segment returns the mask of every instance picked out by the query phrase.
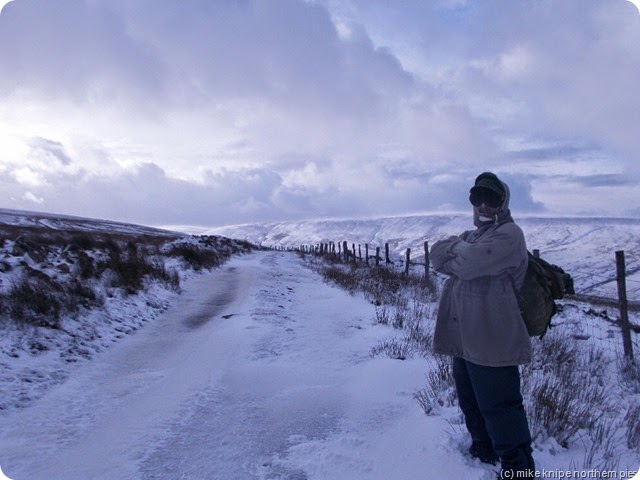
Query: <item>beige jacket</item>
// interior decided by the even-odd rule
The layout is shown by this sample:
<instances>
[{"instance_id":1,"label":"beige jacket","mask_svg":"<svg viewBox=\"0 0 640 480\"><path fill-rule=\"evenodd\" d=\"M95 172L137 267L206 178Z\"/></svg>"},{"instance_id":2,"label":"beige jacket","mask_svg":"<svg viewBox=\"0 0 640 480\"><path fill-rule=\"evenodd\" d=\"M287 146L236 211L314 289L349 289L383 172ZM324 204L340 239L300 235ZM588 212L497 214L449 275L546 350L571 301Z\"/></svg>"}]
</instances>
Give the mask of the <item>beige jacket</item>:
<instances>
[{"instance_id":1,"label":"beige jacket","mask_svg":"<svg viewBox=\"0 0 640 480\"><path fill-rule=\"evenodd\" d=\"M509 195L495 221L482 224L475 218L477 229L436 242L431 249L430 258L434 269L449 276L445 283L441 294L433 343L435 353L461 357L476 364L495 367L517 365L529 362L531 358L531 342L519 310L514 288L520 288L525 275L528 261L526 245L522 230L513 222L508 207Z\"/></svg>"}]
</instances>

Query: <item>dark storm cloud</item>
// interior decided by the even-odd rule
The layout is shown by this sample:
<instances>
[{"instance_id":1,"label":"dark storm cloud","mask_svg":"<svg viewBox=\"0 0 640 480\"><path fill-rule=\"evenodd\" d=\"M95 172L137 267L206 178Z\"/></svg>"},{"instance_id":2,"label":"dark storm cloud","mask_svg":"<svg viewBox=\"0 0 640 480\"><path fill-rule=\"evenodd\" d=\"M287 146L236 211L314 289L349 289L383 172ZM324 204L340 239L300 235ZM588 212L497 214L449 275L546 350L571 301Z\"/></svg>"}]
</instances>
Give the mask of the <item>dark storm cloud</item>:
<instances>
[{"instance_id":1,"label":"dark storm cloud","mask_svg":"<svg viewBox=\"0 0 640 480\"><path fill-rule=\"evenodd\" d=\"M618 174L606 174L604 175L591 175L569 178L569 180L586 187L599 187L632 186L636 185L635 181L627 176Z\"/></svg>"}]
</instances>

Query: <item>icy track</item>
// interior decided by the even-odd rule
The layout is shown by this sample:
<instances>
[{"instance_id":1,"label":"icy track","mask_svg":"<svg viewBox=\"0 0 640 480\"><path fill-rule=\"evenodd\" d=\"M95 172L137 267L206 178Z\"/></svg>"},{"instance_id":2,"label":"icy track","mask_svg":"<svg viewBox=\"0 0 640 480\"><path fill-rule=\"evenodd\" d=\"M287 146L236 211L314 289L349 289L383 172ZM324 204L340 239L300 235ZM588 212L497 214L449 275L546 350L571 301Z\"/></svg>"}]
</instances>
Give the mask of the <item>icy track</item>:
<instances>
[{"instance_id":1,"label":"icy track","mask_svg":"<svg viewBox=\"0 0 640 480\"><path fill-rule=\"evenodd\" d=\"M492 478L495 474L485 467L462 456L450 435L451 425L441 417L425 417L412 394L424 385L427 366L424 360L401 361L370 357L370 348L393 333L389 328L374 323L374 307L364 300L322 283L318 275L303 266L296 255L277 252L261 252L232 259L223 268L188 280L178 301L153 323L74 371L71 377L28 408L8 413L0 426L0 468L11 480L168 479L290 479L387 479Z\"/></svg>"}]
</instances>

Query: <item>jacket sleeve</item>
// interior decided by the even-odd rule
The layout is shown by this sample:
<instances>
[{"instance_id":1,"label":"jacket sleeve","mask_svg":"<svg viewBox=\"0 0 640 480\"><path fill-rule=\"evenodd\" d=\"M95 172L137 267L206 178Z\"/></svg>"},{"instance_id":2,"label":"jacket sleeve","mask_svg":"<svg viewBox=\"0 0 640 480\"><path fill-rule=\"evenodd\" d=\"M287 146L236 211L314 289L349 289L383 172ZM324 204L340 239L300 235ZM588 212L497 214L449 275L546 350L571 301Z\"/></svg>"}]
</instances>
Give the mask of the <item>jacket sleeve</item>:
<instances>
[{"instance_id":1,"label":"jacket sleeve","mask_svg":"<svg viewBox=\"0 0 640 480\"><path fill-rule=\"evenodd\" d=\"M455 255L452 251L453 248L457 243L463 240L457 236L450 236L449 238L435 242L432 246L430 252L430 256L429 256L431 264L436 271L447 274L452 274L445 267L447 261L453 259Z\"/></svg>"},{"instance_id":2,"label":"jacket sleeve","mask_svg":"<svg viewBox=\"0 0 640 480\"><path fill-rule=\"evenodd\" d=\"M511 223L512 227L506 225L487 233L472 243L462 240L452 245L449 253L450 257L442 268L449 273L465 280L486 276L496 276L519 266L526 257L526 245L520 228Z\"/></svg>"}]
</instances>

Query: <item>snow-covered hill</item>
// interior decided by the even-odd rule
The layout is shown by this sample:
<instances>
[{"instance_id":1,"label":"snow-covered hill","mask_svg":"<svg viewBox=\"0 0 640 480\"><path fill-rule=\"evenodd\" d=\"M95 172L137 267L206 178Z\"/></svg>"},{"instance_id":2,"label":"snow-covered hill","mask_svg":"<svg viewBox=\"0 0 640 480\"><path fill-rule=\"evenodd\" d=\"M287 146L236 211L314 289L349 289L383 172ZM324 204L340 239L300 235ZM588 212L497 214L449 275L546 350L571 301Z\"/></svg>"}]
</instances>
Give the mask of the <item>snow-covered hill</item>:
<instances>
[{"instance_id":1,"label":"snow-covered hill","mask_svg":"<svg viewBox=\"0 0 640 480\"><path fill-rule=\"evenodd\" d=\"M0 209L0 231L14 227L23 228L51 230L56 231L93 232L136 235L148 235L158 237L176 238L185 234L172 231L140 225L111 221L47 213Z\"/></svg>"},{"instance_id":2,"label":"snow-covered hill","mask_svg":"<svg viewBox=\"0 0 640 480\"><path fill-rule=\"evenodd\" d=\"M627 287L630 300L640 300L640 219L623 218L551 217L520 217L516 216L516 220L524 230L529 249L538 249L542 257L561 266L572 275L575 281L576 292L613 298L617 295L615 251L624 249L627 262ZM420 261L425 240L431 244L439 239L474 228L469 214L433 214L365 219L335 219L296 221L262 224L237 225L212 229L205 232L245 240L265 246L296 248L300 246L332 241L360 245L368 244L374 248L389 243L390 249L397 257L403 257L407 248L411 248L412 260Z\"/></svg>"},{"instance_id":3,"label":"snow-covered hill","mask_svg":"<svg viewBox=\"0 0 640 480\"><path fill-rule=\"evenodd\" d=\"M27 405L68 376L72 365L92 358L139 329L165 311L176 299L180 291L180 283L200 271L218 266L234 254L248 252L251 247L245 243L214 236L193 236L148 227L115 222L28 212L0 210L0 412Z\"/></svg>"}]
</instances>

